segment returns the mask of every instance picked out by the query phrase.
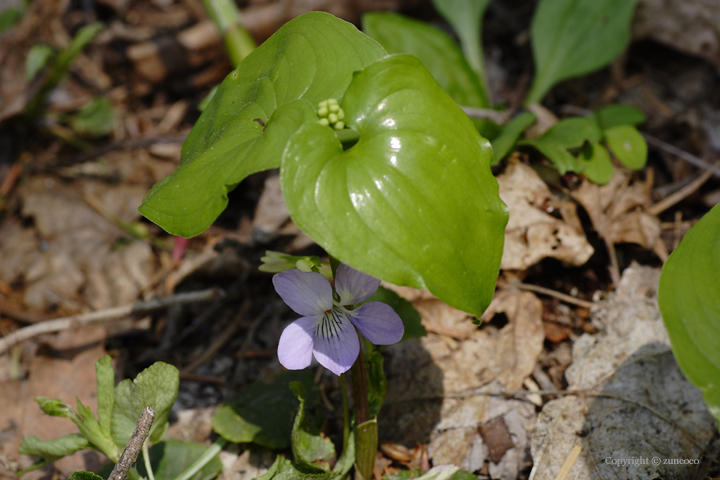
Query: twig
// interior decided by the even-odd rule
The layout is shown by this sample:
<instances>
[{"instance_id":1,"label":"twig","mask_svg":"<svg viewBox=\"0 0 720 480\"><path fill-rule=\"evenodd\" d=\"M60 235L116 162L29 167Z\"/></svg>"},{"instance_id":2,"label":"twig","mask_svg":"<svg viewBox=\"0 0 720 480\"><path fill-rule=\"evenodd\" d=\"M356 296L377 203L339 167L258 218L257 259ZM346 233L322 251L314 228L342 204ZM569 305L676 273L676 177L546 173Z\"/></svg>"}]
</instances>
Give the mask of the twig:
<instances>
[{"instance_id":1,"label":"twig","mask_svg":"<svg viewBox=\"0 0 720 480\"><path fill-rule=\"evenodd\" d=\"M505 111L499 111L491 109L485 109L466 106L461 106L461 108L470 118L479 119L485 119L494 121L496 123L503 125L509 120L511 112L509 110Z\"/></svg>"},{"instance_id":2,"label":"twig","mask_svg":"<svg viewBox=\"0 0 720 480\"><path fill-rule=\"evenodd\" d=\"M617 258L617 254L615 248L614 243L603 233L602 237L606 245L610 259L611 263L609 269L611 277L613 284L617 287L620 282L620 278L619 263Z\"/></svg>"},{"instance_id":3,"label":"twig","mask_svg":"<svg viewBox=\"0 0 720 480\"><path fill-rule=\"evenodd\" d=\"M584 300L559 292L540 286L529 284L520 283L517 288L524 290L542 294L557 298L563 301L580 307L589 309L593 307L595 303Z\"/></svg>"},{"instance_id":4,"label":"twig","mask_svg":"<svg viewBox=\"0 0 720 480\"><path fill-rule=\"evenodd\" d=\"M42 334L57 332L96 322L123 318L130 315L145 314L174 305L216 300L225 297L224 292L216 287L211 289L156 298L147 301L137 302L132 304L89 313L76 315L38 323L15 331L0 339L0 355L4 354L12 346L23 341Z\"/></svg>"},{"instance_id":5,"label":"twig","mask_svg":"<svg viewBox=\"0 0 720 480\"><path fill-rule=\"evenodd\" d=\"M707 170L701 174L698 178L676 192L648 208L647 212L656 216L689 196L699 189L711 176L720 170L720 161L711 170Z\"/></svg>"},{"instance_id":6,"label":"twig","mask_svg":"<svg viewBox=\"0 0 720 480\"><path fill-rule=\"evenodd\" d=\"M149 432L156 415L152 408L145 407L142 414L138 420L136 428L121 455L119 460L108 477L108 480L124 480L131 466L135 463L143 445L149 434Z\"/></svg>"},{"instance_id":7,"label":"twig","mask_svg":"<svg viewBox=\"0 0 720 480\"><path fill-rule=\"evenodd\" d=\"M572 468L576 462L583 448L579 445L574 445L564 462L559 473L555 478L555 480L565 480L569 474Z\"/></svg>"},{"instance_id":8,"label":"twig","mask_svg":"<svg viewBox=\"0 0 720 480\"><path fill-rule=\"evenodd\" d=\"M713 170L713 175L720 178L720 171L717 171L716 167L693 155L650 135L643 133L644 138L646 139L647 143L676 156L699 168L706 170Z\"/></svg>"}]
</instances>

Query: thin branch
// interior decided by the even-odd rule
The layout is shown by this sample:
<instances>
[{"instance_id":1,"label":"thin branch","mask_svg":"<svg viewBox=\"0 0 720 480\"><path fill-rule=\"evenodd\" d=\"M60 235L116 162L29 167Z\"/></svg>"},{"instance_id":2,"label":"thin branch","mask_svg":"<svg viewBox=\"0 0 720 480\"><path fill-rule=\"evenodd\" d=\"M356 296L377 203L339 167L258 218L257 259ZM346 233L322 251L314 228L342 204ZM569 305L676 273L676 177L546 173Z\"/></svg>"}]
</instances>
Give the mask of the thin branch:
<instances>
[{"instance_id":1,"label":"thin branch","mask_svg":"<svg viewBox=\"0 0 720 480\"><path fill-rule=\"evenodd\" d=\"M643 133L644 138L646 139L647 143L655 147L677 156L678 157L699 168L706 170L713 170L713 175L720 178L720 171L717 171L715 166L693 155L663 141L645 133Z\"/></svg>"},{"instance_id":2,"label":"thin branch","mask_svg":"<svg viewBox=\"0 0 720 480\"><path fill-rule=\"evenodd\" d=\"M138 420L136 428L121 455L119 460L108 477L108 480L124 480L131 466L135 463L143 445L149 434L151 427L156 415L152 408L145 407L142 414Z\"/></svg>"},{"instance_id":3,"label":"thin branch","mask_svg":"<svg viewBox=\"0 0 720 480\"><path fill-rule=\"evenodd\" d=\"M224 298L225 294L221 289L213 288L212 289L155 298L148 301L136 302L132 304L89 313L76 315L38 323L15 331L0 339L0 355L4 354L11 347L21 342L42 334L58 332L95 322L119 319L132 315L141 315L173 305L210 301Z\"/></svg>"},{"instance_id":4,"label":"thin branch","mask_svg":"<svg viewBox=\"0 0 720 480\"><path fill-rule=\"evenodd\" d=\"M720 170L720 162L715 164L712 170L707 170L701 174L698 178L676 192L648 208L647 212L656 216L689 196L699 189L711 176Z\"/></svg>"},{"instance_id":5,"label":"thin branch","mask_svg":"<svg viewBox=\"0 0 720 480\"><path fill-rule=\"evenodd\" d=\"M546 295L560 299L560 300L580 307L589 309L593 307L595 303L584 300L540 286L529 284L521 283L517 285L520 289L537 293Z\"/></svg>"},{"instance_id":6,"label":"thin branch","mask_svg":"<svg viewBox=\"0 0 720 480\"><path fill-rule=\"evenodd\" d=\"M485 109L466 106L461 106L461 108L470 118L491 120L502 125L509 121L511 111L499 111L491 109Z\"/></svg>"}]
</instances>

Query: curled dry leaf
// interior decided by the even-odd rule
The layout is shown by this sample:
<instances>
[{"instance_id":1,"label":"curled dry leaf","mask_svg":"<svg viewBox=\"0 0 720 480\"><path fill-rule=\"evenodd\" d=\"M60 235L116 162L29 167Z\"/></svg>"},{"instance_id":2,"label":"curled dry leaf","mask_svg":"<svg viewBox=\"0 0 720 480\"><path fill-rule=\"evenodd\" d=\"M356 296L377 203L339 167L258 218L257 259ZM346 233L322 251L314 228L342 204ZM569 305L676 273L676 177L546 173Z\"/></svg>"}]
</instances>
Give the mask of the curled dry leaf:
<instances>
[{"instance_id":1,"label":"curled dry leaf","mask_svg":"<svg viewBox=\"0 0 720 480\"><path fill-rule=\"evenodd\" d=\"M554 200L549 189L532 168L517 161L510 161L505 171L497 177L500 197L507 204L509 211L509 220L505 232L505 245L501 262L501 269L524 270L543 259L550 257L575 266L583 265L594 252L583 232L573 204L569 202L558 202ZM559 209L562 219L555 218L546 211L548 204Z\"/></svg>"},{"instance_id":2,"label":"curled dry leaf","mask_svg":"<svg viewBox=\"0 0 720 480\"><path fill-rule=\"evenodd\" d=\"M599 186L585 179L579 188L570 194L581 204L588 214L593 225L601 237L614 244L621 243L634 243L653 251L663 260L667 259L668 253L665 245L660 237L661 231L660 222L657 217L645 211L649 202L647 186L641 182L631 182L629 176L617 168L615 174L609 183L603 186Z\"/></svg>"}]
</instances>

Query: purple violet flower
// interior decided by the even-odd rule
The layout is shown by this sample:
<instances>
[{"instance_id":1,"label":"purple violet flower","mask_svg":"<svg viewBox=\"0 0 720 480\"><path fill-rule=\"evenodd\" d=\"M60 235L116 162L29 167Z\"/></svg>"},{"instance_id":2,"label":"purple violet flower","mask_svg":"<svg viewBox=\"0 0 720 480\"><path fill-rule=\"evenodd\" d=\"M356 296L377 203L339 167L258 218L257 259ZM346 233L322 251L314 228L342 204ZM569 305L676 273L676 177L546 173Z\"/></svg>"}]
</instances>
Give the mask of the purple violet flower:
<instances>
[{"instance_id":1,"label":"purple violet flower","mask_svg":"<svg viewBox=\"0 0 720 480\"><path fill-rule=\"evenodd\" d=\"M402 321L390 306L381 302L369 302L355 309L351 306L365 300L377 291L381 281L341 263L337 270L335 286L340 302L334 302L331 284L321 273L305 272L295 269L274 275L273 283L277 292L288 306L302 317L285 328L279 341L278 352L279 361L286 368L292 370L302 369L310 365L313 354L321 365L338 375L348 370L358 357L360 349L359 339L355 327L373 344L382 345L394 344L401 340L404 332Z\"/></svg>"}]
</instances>

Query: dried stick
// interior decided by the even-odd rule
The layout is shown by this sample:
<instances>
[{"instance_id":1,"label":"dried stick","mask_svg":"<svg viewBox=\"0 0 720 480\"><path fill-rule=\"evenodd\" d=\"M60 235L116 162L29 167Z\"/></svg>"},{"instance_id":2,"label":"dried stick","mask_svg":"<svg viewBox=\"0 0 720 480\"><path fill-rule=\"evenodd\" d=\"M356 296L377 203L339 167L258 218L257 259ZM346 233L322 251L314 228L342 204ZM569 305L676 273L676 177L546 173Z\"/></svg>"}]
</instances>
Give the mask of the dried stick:
<instances>
[{"instance_id":1,"label":"dried stick","mask_svg":"<svg viewBox=\"0 0 720 480\"><path fill-rule=\"evenodd\" d=\"M595 303L584 300L559 292L536 285L520 283L517 288L524 290L546 295L560 299L562 301L581 307L589 309L593 307Z\"/></svg>"},{"instance_id":2,"label":"dried stick","mask_svg":"<svg viewBox=\"0 0 720 480\"><path fill-rule=\"evenodd\" d=\"M647 143L676 156L699 168L706 170L712 170L715 177L720 177L720 171L717 171L716 167L693 155L648 134L643 133L644 138L646 139Z\"/></svg>"},{"instance_id":3,"label":"dried stick","mask_svg":"<svg viewBox=\"0 0 720 480\"><path fill-rule=\"evenodd\" d=\"M579 445L574 445L564 462L559 473L555 478L555 480L565 480L569 474L577 460L583 448Z\"/></svg>"},{"instance_id":4,"label":"dried stick","mask_svg":"<svg viewBox=\"0 0 720 480\"><path fill-rule=\"evenodd\" d=\"M653 215L658 215L669 208L683 200L696 191L714 174L720 169L720 161L710 170L707 170L695 180L666 198L648 208L647 212Z\"/></svg>"},{"instance_id":5,"label":"dried stick","mask_svg":"<svg viewBox=\"0 0 720 480\"><path fill-rule=\"evenodd\" d=\"M62 331L95 322L118 319L135 314L145 314L174 305L221 299L225 296L224 292L216 287L211 289L156 298L147 301L137 302L132 304L89 313L60 318L39 323L17 330L0 339L0 355L4 354L11 347L23 341L42 334Z\"/></svg>"},{"instance_id":6,"label":"dried stick","mask_svg":"<svg viewBox=\"0 0 720 480\"><path fill-rule=\"evenodd\" d=\"M108 480L124 480L131 466L135 463L144 443L148 436L156 414L151 407L145 407L142 414L138 420L136 428L121 455L119 460L108 477Z\"/></svg>"}]
</instances>

